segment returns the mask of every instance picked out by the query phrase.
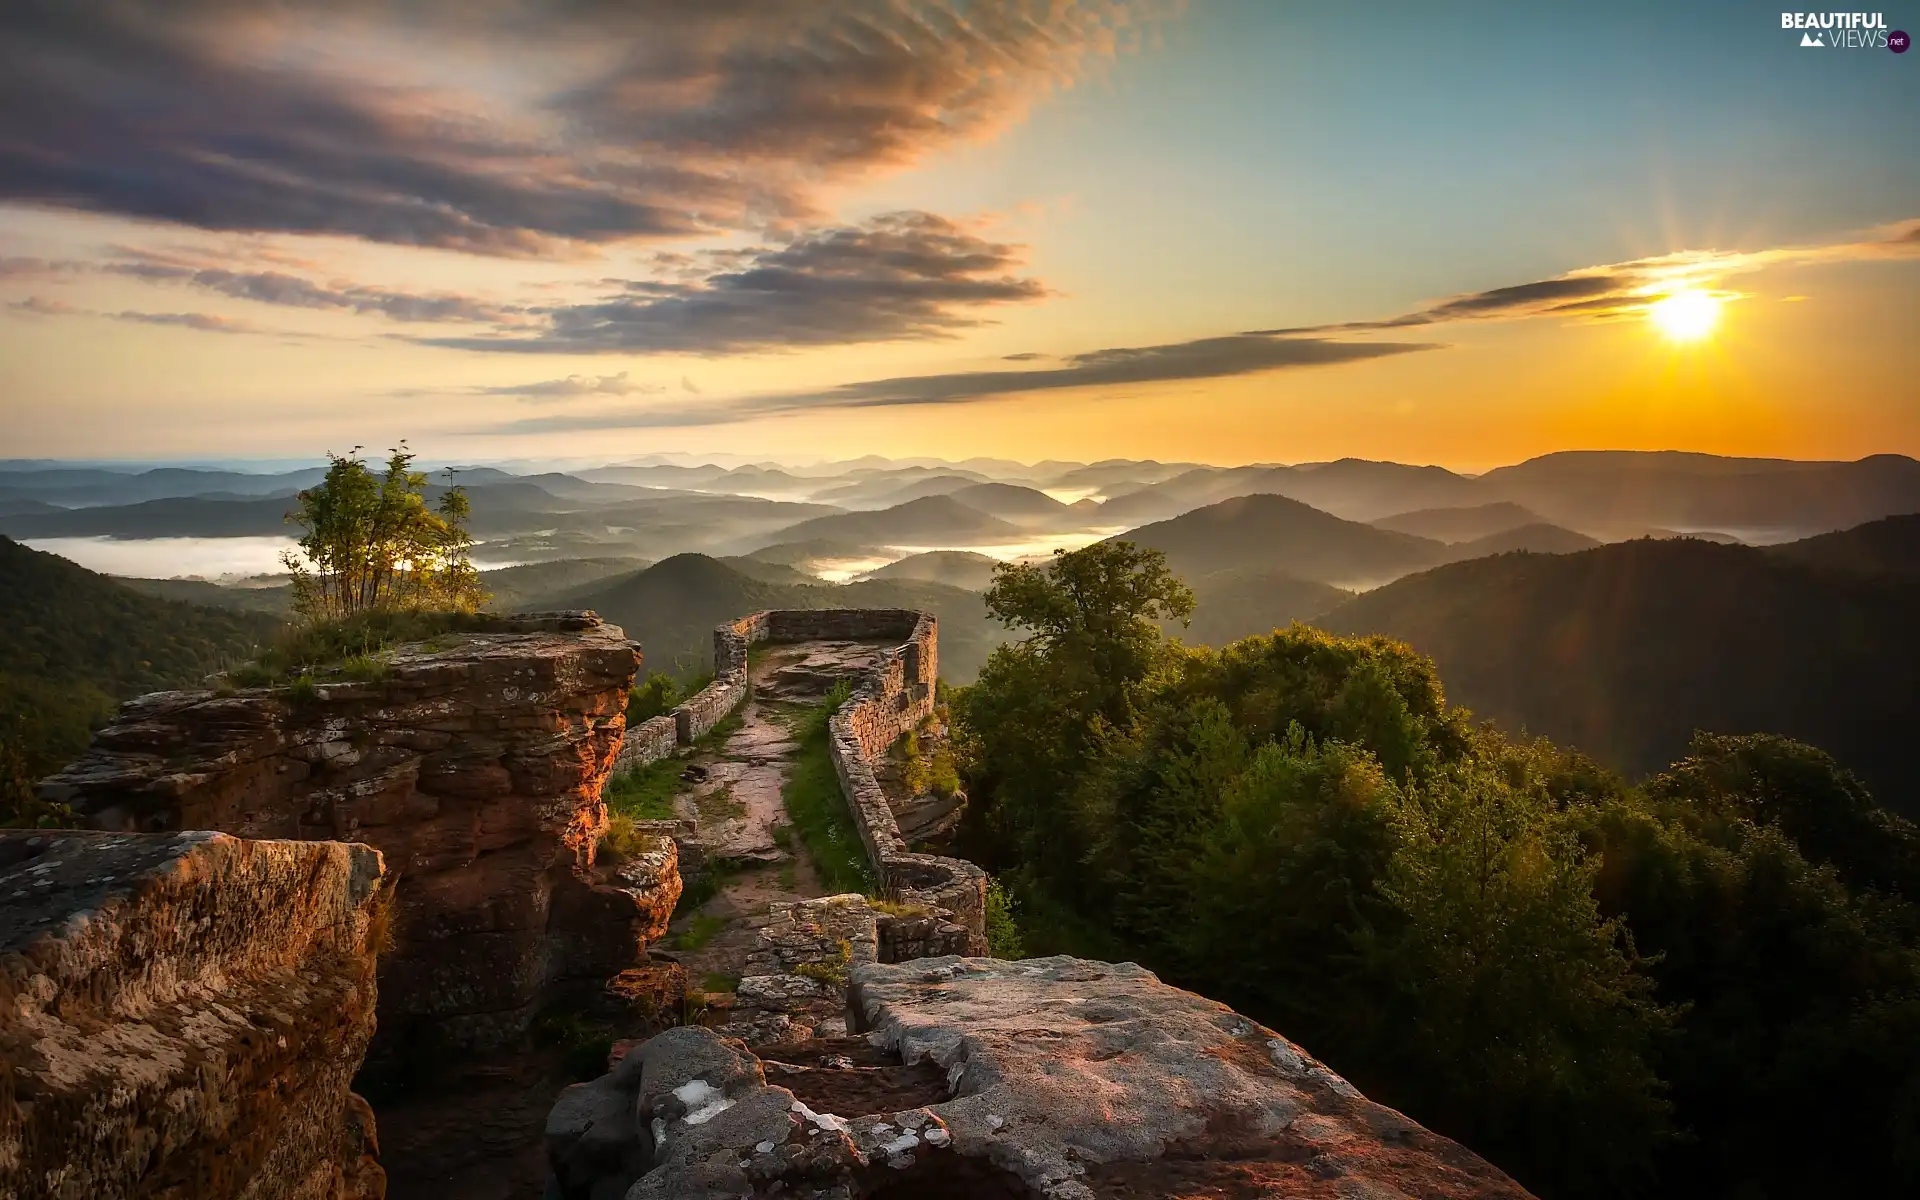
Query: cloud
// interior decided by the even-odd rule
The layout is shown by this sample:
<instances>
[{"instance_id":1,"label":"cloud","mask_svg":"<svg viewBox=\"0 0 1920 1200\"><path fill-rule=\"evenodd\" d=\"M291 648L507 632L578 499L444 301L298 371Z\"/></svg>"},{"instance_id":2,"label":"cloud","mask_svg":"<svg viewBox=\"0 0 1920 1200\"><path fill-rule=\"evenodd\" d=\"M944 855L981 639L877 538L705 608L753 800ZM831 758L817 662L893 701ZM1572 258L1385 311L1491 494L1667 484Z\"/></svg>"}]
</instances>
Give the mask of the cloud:
<instances>
[{"instance_id":1,"label":"cloud","mask_svg":"<svg viewBox=\"0 0 1920 1200\"><path fill-rule=\"evenodd\" d=\"M471 389L471 394L521 397L536 400L551 400L604 395L621 396L658 393L665 390L663 385L630 381L628 371L613 375L599 376L572 375L564 378L514 385L478 387Z\"/></svg>"},{"instance_id":2,"label":"cloud","mask_svg":"<svg viewBox=\"0 0 1920 1200\"><path fill-rule=\"evenodd\" d=\"M794 411L954 404L1038 391L1220 378L1283 369L1353 362L1438 348L1428 343L1352 341L1253 334L1237 334L1155 346L1105 349L1064 358L1065 366L1051 369L973 372L901 377L845 384L819 391L757 396L723 404L560 414L518 420L501 427L499 432L519 432L723 424Z\"/></svg>"},{"instance_id":3,"label":"cloud","mask_svg":"<svg viewBox=\"0 0 1920 1200\"><path fill-rule=\"evenodd\" d=\"M244 0L184 0L157 6L126 0L14 0L0 29L0 199L227 231L323 234L500 255L548 255L629 239L703 235L815 219L822 187L916 161L946 145L990 136L1020 118L1036 100L1131 46L1157 15L1159 0L808 0L689 0L627 5L591 0L291 0L267 7Z\"/></svg>"},{"instance_id":4,"label":"cloud","mask_svg":"<svg viewBox=\"0 0 1920 1200\"><path fill-rule=\"evenodd\" d=\"M512 321L519 310L454 293L413 293L342 281L323 284L281 271L236 271L223 267L194 264L143 254L131 261L108 262L96 268L101 272L154 282L183 284L231 298L281 306L381 315L402 322L473 322L492 323Z\"/></svg>"},{"instance_id":5,"label":"cloud","mask_svg":"<svg viewBox=\"0 0 1920 1200\"><path fill-rule=\"evenodd\" d=\"M124 311L105 315L117 320L165 326L177 326L204 332L233 333L272 333L243 320L196 312L163 313Z\"/></svg>"},{"instance_id":6,"label":"cloud","mask_svg":"<svg viewBox=\"0 0 1920 1200\"><path fill-rule=\"evenodd\" d=\"M235 333L271 333L275 332L238 319L197 312L147 312L137 311L101 312L77 307L62 301L32 295L27 300L10 303L7 308L40 316L83 316L154 325L182 327L204 332Z\"/></svg>"},{"instance_id":7,"label":"cloud","mask_svg":"<svg viewBox=\"0 0 1920 1200\"><path fill-rule=\"evenodd\" d=\"M1581 269L1550 278L1459 294L1386 319L1243 332L1153 346L1103 349L1055 359L1061 366L924 375L855 382L817 391L756 396L704 406L646 407L546 415L514 421L498 431L520 433L629 427L715 425L798 411L968 403L1001 396L1056 390L1209 379L1300 367L1354 362L1439 348L1435 342L1372 341L1366 335L1460 322L1560 316L1583 320L1612 320L1638 315L1660 298L1686 288L1720 289L1733 277L1774 265L1920 258L1920 219L1882 226L1847 240L1743 252L1691 251ZM1005 361L1024 364L1054 357L1031 352L1003 356Z\"/></svg>"},{"instance_id":8,"label":"cloud","mask_svg":"<svg viewBox=\"0 0 1920 1200\"><path fill-rule=\"evenodd\" d=\"M1742 299L1743 293L1727 289L1732 278L1775 266L1883 260L1920 256L1920 218L1884 225L1839 241L1771 247L1755 251L1687 251L1579 269L1550 278L1455 296L1391 319L1272 332L1305 333L1398 329L1462 320L1510 319L1569 315L1588 320L1612 320L1641 315L1657 301L1680 290L1709 290L1724 299Z\"/></svg>"},{"instance_id":9,"label":"cloud","mask_svg":"<svg viewBox=\"0 0 1920 1200\"><path fill-rule=\"evenodd\" d=\"M8 307L14 310L45 316L68 315L83 315L84 311L64 302L35 295L22 301L12 302Z\"/></svg>"},{"instance_id":10,"label":"cloud","mask_svg":"<svg viewBox=\"0 0 1920 1200\"><path fill-rule=\"evenodd\" d=\"M1048 293L1038 281L1012 274L1019 261L1017 247L985 240L945 218L927 212L899 212L876 217L862 223L804 231L784 245L726 259L730 268L686 282L622 281L623 293L597 301L538 309L526 332L509 329L485 336L420 338L424 344L470 350L546 353L738 353L895 340L940 338L982 322L973 312L987 306L1035 301Z\"/></svg>"}]
</instances>

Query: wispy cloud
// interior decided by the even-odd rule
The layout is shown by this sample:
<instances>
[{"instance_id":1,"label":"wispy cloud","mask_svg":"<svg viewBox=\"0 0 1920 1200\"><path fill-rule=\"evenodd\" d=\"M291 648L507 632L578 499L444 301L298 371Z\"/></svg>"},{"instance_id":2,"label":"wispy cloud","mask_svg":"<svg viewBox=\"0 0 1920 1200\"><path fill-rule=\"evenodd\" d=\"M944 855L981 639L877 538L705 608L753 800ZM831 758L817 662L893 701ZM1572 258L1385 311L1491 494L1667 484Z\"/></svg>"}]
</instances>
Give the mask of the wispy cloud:
<instances>
[{"instance_id":1,"label":"wispy cloud","mask_svg":"<svg viewBox=\"0 0 1920 1200\"><path fill-rule=\"evenodd\" d=\"M1770 267L1920 257L1920 218L1883 226L1834 242L1789 245L1752 251L1689 251L1583 268L1550 278L1454 296L1394 318L1267 332L1318 333L1396 329L1458 321L1558 317L1604 321L1643 315L1652 304L1680 290L1713 291L1728 300L1742 297L1731 285L1736 278Z\"/></svg>"},{"instance_id":2,"label":"wispy cloud","mask_svg":"<svg viewBox=\"0 0 1920 1200\"><path fill-rule=\"evenodd\" d=\"M628 371L612 375L598 376L574 375L563 378L519 384L475 387L468 389L468 394L516 397L536 401L551 401L600 396L623 396L657 394L665 391L664 385L634 381L630 379Z\"/></svg>"},{"instance_id":3,"label":"wispy cloud","mask_svg":"<svg viewBox=\"0 0 1920 1200\"><path fill-rule=\"evenodd\" d=\"M503 433L612 428L722 424L794 411L955 404L1014 394L1077 388L1220 378L1290 368L1331 365L1404 354L1438 347L1425 343L1351 341L1253 334L1239 334L1157 346L1105 349L1065 358L1063 367L1041 370L991 371L903 377L846 384L824 390L767 395L702 406L670 406L553 414L516 420L499 428Z\"/></svg>"},{"instance_id":4,"label":"wispy cloud","mask_svg":"<svg viewBox=\"0 0 1920 1200\"><path fill-rule=\"evenodd\" d=\"M987 240L945 218L922 211L886 214L858 224L805 231L786 244L728 258L730 269L681 281L621 281L623 294L591 302L538 309L524 332L508 330L485 336L421 338L425 344L461 349L531 353L736 353L950 336L954 331L980 324L983 307L1035 301L1048 293L1038 281L1013 274L1020 261L1019 247Z\"/></svg>"},{"instance_id":5,"label":"wispy cloud","mask_svg":"<svg viewBox=\"0 0 1920 1200\"><path fill-rule=\"evenodd\" d=\"M817 218L821 186L915 161L934 149L1001 130L1041 97L1125 48L1160 5L1154 0L928 0L901 4L854 0L724 0L624 5L587 0L356 0L289 0L267 7L244 0L183 0L156 6L117 0L15 0L0 27L0 198L220 230L324 234L503 255L545 255L628 239L712 234Z\"/></svg>"},{"instance_id":6,"label":"wispy cloud","mask_svg":"<svg viewBox=\"0 0 1920 1200\"><path fill-rule=\"evenodd\" d=\"M7 305L12 310L39 316L90 317L144 324L186 328L203 332L268 334L277 332L239 319L197 312L154 312L132 311L106 312L82 308L58 300L36 296Z\"/></svg>"}]
</instances>

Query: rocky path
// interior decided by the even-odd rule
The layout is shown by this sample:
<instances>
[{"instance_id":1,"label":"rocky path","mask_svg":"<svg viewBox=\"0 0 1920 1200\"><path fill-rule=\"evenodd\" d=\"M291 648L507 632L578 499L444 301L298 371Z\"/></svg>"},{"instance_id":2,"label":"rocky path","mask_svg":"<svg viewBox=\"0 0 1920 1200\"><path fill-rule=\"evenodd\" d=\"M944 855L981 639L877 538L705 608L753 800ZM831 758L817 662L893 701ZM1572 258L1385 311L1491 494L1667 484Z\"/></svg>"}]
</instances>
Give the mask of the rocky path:
<instances>
[{"instance_id":1,"label":"rocky path","mask_svg":"<svg viewBox=\"0 0 1920 1200\"><path fill-rule=\"evenodd\" d=\"M707 775L675 800L683 817L696 822L696 846L710 864L722 864L720 888L708 901L675 921L674 934L700 933L699 946L677 952L695 989L739 977L771 903L817 897L823 889L803 846L787 836L782 790L798 749L791 727L837 680L870 668L887 647L840 641L782 645L754 658L749 667L755 694L740 710L741 722L720 744L686 760ZM483 1056L447 1055L428 1094L377 1106L383 1156L389 1171L389 1200L518 1200L540 1196L547 1174L543 1132L546 1115L567 1078L559 1050L531 1045Z\"/></svg>"},{"instance_id":2,"label":"rocky path","mask_svg":"<svg viewBox=\"0 0 1920 1200\"><path fill-rule=\"evenodd\" d=\"M812 642L778 646L754 657L749 667L754 693L740 711L741 724L718 746L689 760L707 776L676 801L681 816L697 823L694 841L704 862L702 869L716 872L721 881L717 892L697 909L677 916L669 941L686 948L674 952L687 971L690 986L713 991L730 990L722 983L740 977L771 903L818 897L824 891L811 861L787 822L781 793L799 749L792 728L837 681L871 669L888 648L884 645L849 642Z\"/></svg>"}]
</instances>

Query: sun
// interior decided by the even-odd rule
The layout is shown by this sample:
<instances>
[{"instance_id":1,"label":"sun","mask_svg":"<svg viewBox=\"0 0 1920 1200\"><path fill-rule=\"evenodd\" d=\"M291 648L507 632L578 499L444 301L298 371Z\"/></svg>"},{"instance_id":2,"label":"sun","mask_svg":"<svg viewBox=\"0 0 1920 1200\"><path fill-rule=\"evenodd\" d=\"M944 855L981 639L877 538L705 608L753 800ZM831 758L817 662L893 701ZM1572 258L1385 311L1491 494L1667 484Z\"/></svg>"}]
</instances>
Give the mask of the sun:
<instances>
[{"instance_id":1,"label":"sun","mask_svg":"<svg viewBox=\"0 0 1920 1200\"><path fill-rule=\"evenodd\" d=\"M1671 340L1682 342L1699 340L1711 332L1717 322L1723 301L1711 293L1696 289L1687 289L1674 292L1652 303L1647 310L1650 320Z\"/></svg>"}]
</instances>

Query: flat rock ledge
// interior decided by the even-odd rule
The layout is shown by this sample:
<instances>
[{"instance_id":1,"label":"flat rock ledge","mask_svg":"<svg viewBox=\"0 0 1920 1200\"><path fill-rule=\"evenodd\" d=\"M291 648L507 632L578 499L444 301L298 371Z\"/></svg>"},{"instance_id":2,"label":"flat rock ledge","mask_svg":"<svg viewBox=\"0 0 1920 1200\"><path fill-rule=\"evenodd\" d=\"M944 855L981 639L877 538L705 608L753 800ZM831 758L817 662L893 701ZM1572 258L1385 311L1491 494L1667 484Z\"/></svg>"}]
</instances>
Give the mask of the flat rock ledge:
<instances>
[{"instance_id":1,"label":"flat rock ledge","mask_svg":"<svg viewBox=\"0 0 1920 1200\"><path fill-rule=\"evenodd\" d=\"M349 1088L374 1028L375 960L387 919L382 857L371 847L333 842L251 841L211 832L142 834L0 831L0 1196L56 1200L378 1200L385 1192L371 1110Z\"/></svg>"},{"instance_id":2,"label":"flat rock ledge","mask_svg":"<svg viewBox=\"0 0 1920 1200\"><path fill-rule=\"evenodd\" d=\"M743 1043L697 1027L670 1030L632 1049L606 1077L566 1091L548 1120L548 1149L561 1197L813 1197L817 1200L912 1196L1116 1200L1154 1196L1311 1197L1317 1200L1524 1200L1525 1189L1470 1151L1373 1102L1287 1039L1217 1003L1162 983L1142 967L1057 957L1021 961L946 957L899 964L857 963L851 967L850 1024L867 1035L850 1043L869 1058L768 1046L758 1057ZM929 1069L938 1095L912 1096L877 1085L856 1086L859 1075ZM853 1108L917 1099L921 1103L879 1112L832 1112L823 1107L830 1096L879 1098Z\"/></svg>"}]
</instances>

